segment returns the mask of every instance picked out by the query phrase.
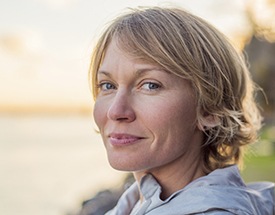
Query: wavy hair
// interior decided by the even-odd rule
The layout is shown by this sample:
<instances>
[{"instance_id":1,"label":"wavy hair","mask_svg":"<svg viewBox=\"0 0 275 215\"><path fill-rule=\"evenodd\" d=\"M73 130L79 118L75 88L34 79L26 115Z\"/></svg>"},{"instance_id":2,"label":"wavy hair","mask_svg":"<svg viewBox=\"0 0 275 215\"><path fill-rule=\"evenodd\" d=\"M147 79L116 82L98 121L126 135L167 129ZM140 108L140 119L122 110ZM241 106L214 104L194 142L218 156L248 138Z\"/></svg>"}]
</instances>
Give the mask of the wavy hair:
<instances>
[{"instance_id":1,"label":"wavy hair","mask_svg":"<svg viewBox=\"0 0 275 215\"><path fill-rule=\"evenodd\" d=\"M202 19L182 9L176 8L168 8L152 7L133 9L129 12L118 17L106 28L95 47L91 60L90 71L90 81L93 85L93 94L95 99L97 95L97 73L107 48L113 37L117 40L120 48L128 54L146 62L156 64L168 71L178 76L189 80L193 87L197 102L197 120L205 134L205 138L202 148L205 171L210 172L217 168L239 163L242 159L242 147L256 141L258 131L261 126L261 117L254 97L256 87L252 80L243 56L232 46L226 37L211 25ZM212 116L212 122L208 121L206 116Z\"/></svg>"}]
</instances>

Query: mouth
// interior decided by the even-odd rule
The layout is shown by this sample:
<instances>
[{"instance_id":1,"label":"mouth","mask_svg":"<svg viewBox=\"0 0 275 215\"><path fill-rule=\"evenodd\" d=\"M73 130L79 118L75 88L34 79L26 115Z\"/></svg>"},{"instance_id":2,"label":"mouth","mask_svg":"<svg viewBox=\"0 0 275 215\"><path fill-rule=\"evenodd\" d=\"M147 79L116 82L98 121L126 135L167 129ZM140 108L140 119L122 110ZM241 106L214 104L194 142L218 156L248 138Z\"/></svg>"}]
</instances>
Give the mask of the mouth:
<instances>
[{"instance_id":1,"label":"mouth","mask_svg":"<svg viewBox=\"0 0 275 215\"><path fill-rule=\"evenodd\" d=\"M112 134L108 135L109 140L112 145L117 146L122 146L134 144L143 139L145 138L129 134L117 133L110 133Z\"/></svg>"}]
</instances>

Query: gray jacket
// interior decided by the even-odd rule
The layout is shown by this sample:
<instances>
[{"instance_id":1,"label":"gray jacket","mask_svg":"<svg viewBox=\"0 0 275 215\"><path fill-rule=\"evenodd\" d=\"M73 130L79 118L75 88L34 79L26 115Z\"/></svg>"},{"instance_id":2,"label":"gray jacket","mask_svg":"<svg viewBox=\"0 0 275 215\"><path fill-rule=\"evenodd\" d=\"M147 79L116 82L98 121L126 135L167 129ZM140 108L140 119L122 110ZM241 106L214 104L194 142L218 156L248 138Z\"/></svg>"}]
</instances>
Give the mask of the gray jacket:
<instances>
[{"instance_id":1,"label":"gray jacket","mask_svg":"<svg viewBox=\"0 0 275 215\"><path fill-rule=\"evenodd\" d=\"M144 200L138 209L131 212L138 201L139 197L138 187L136 182L123 194L114 209L106 213L106 215L176 215L204 214L219 215L227 215L231 214L242 215L274 215L274 184L269 182L261 182L245 185L239 173L237 166L234 165L223 169L218 169L207 175L191 182L189 185L171 195L168 199L164 200L160 199L161 188L152 175L147 175L142 178L140 186L144 199Z\"/></svg>"}]
</instances>

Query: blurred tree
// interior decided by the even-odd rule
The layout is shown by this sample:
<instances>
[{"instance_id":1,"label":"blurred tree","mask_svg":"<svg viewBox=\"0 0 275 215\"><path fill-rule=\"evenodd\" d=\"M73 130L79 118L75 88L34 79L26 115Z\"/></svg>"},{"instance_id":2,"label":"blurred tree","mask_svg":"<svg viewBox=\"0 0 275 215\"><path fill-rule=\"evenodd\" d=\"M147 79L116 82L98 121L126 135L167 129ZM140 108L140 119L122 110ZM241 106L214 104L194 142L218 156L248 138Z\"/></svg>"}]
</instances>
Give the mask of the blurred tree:
<instances>
[{"instance_id":1,"label":"blurred tree","mask_svg":"<svg viewBox=\"0 0 275 215\"><path fill-rule=\"evenodd\" d=\"M267 98L267 100L263 94L259 94L257 98L260 104L264 110L264 115L266 119L266 123L270 122L270 123L275 121L275 93L274 89L275 83L275 43L270 43L264 40L260 40L254 36L251 40L249 44L245 47L245 51L247 54L250 65L250 70L255 81L263 90Z\"/></svg>"},{"instance_id":2,"label":"blurred tree","mask_svg":"<svg viewBox=\"0 0 275 215\"><path fill-rule=\"evenodd\" d=\"M250 35L253 36L253 35L259 38L263 38L268 41L270 42L274 42L275 40L275 0L247 0L245 6L245 10L246 16L250 25L250 29L251 29Z\"/></svg>"},{"instance_id":3,"label":"blurred tree","mask_svg":"<svg viewBox=\"0 0 275 215\"><path fill-rule=\"evenodd\" d=\"M247 38L247 43L244 50L247 54L248 59L250 64L250 68L253 78L260 86L264 91L266 95L268 103L263 95L258 95L258 99L260 103L264 110L265 122L269 124L275 122L275 91L273 90L275 85L275 18L275 0L246 0L245 10L247 19L250 26L250 31L249 38Z\"/></svg>"}]
</instances>

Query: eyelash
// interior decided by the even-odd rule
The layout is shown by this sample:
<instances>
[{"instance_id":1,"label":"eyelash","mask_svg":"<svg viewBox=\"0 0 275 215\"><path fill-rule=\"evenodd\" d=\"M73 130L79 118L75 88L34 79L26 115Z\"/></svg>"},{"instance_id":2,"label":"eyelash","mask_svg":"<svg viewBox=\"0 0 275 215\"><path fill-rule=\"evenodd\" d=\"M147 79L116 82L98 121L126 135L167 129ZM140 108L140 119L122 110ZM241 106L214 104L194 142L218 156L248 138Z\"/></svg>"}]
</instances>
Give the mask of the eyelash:
<instances>
[{"instance_id":1,"label":"eyelash","mask_svg":"<svg viewBox=\"0 0 275 215\"><path fill-rule=\"evenodd\" d=\"M149 91L154 91L158 90L163 86L160 84L155 82L149 81L141 83L139 89ZM117 87L113 84L109 82L102 82L97 85L97 88L102 91L104 91L115 90L116 88ZM147 85L149 87L144 87ZM153 86L153 88L149 88L151 87Z\"/></svg>"}]
</instances>

